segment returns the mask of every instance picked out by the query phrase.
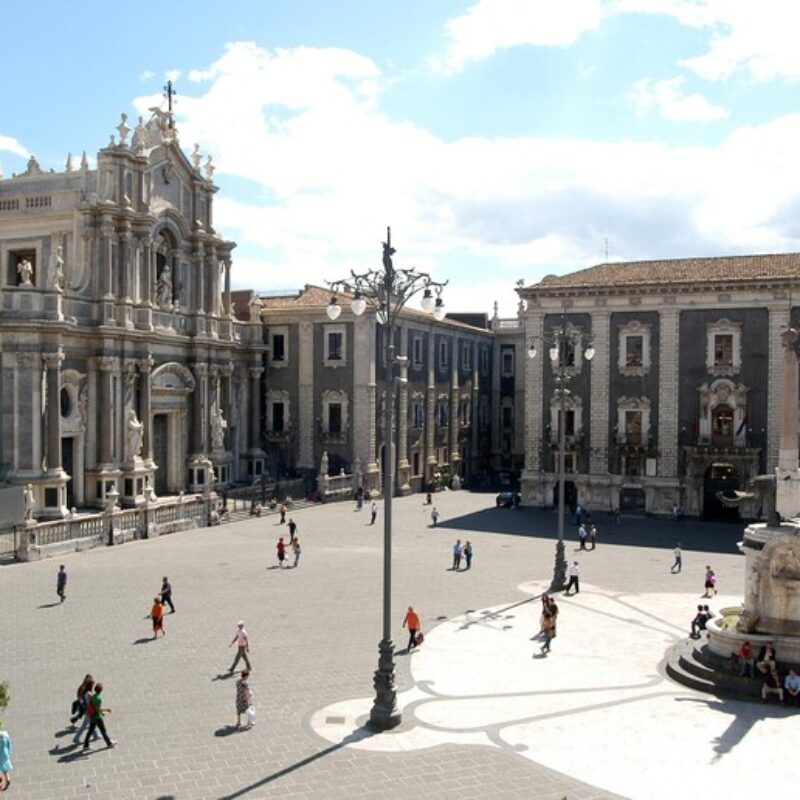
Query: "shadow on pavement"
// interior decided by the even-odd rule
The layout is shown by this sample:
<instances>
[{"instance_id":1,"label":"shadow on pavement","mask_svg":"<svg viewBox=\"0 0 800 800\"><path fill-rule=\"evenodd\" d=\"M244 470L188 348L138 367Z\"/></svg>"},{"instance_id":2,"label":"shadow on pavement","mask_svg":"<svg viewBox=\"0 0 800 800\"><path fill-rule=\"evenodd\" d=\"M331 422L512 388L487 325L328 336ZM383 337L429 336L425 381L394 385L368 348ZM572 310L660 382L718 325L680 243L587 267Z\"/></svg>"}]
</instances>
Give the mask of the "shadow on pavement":
<instances>
[{"instance_id":1,"label":"shadow on pavement","mask_svg":"<svg viewBox=\"0 0 800 800\"><path fill-rule=\"evenodd\" d=\"M52 603L39 605L36 609L43 609L55 607L62 605L61 601L57 601Z\"/></svg>"},{"instance_id":2,"label":"shadow on pavement","mask_svg":"<svg viewBox=\"0 0 800 800\"><path fill-rule=\"evenodd\" d=\"M217 729L214 733L214 737L226 737L238 733L239 733L251 730L246 726L227 725Z\"/></svg>"},{"instance_id":3,"label":"shadow on pavement","mask_svg":"<svg viewBox=\"0 0 800 800\"><path fill-rule=\"evenodd\" d=\"M139 639L138 639L131 643L134 645L146 644L147 643L153 642L156 640L152 637L143 637Z\"/></svg>"},{"instance_id":4,"label":"shadow on pavement","mask_svg":"<svg viewBox=\"0 0 800 800\"><path fill-rule=\"evenodd\" d=\"M736 545L742 538L746 522L733 523L689 520L677 522L670 519L623 516L617 524L614 515L597 512L590 519L598 528L597 549L617 545L662 548L672 548L678 540L685 551L697 550L706 552L739 553ZM499 509L492 507L487 509L440 521L436 528L452 532L478 532L506 534L556 540L557 536L557 511L550 509ZM567 513L565 520L565 539L568 548L573 544L577 548L577 527L571 514Z\"/></svg>"},{"instance_id":5,"label":"shadow on pavement","mask_svg":"<svg viewBox=\"0 0 800 800\"><path fill-rule=\"evenodd\" d=\"M332 745L280 770L269 775L254 783L228 794L220 796L217 800L234 800L273 782L339 750L349 744L357 742L375 735L375 732L366 727L361 727L347 735L342 741Z\"/></svg>"}]
</instances>

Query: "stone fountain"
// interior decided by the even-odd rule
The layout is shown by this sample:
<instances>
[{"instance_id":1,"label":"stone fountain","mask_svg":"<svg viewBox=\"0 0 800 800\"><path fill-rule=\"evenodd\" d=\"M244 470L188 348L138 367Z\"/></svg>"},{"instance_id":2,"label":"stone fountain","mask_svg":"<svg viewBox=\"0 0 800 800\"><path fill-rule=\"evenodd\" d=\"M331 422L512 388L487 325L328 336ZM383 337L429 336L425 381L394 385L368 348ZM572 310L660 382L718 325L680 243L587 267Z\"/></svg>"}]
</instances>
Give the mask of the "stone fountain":
<instances>
[{"instance_id":1,"label":"stone fountain","mask_svg":"<svg viewBox=\"0 0 800 800\"><path fill-rule=\"evenodd\" d=\"M779 459L774 478L774 508L777 513L766 523L752 524L746 528L743 540L739 545L746 558L746 575L745 596L742 608L726 609L708 627L708 648L714 655L725 658L738 651L743 641L748 640L756 651L764 642L774 642L779 663L800 665L800 472L798 461L798 361L796 350L798 331L790 328L782 333L783 361L782 390L780 400L780 440Z\"/></svg>"}]
</instances>

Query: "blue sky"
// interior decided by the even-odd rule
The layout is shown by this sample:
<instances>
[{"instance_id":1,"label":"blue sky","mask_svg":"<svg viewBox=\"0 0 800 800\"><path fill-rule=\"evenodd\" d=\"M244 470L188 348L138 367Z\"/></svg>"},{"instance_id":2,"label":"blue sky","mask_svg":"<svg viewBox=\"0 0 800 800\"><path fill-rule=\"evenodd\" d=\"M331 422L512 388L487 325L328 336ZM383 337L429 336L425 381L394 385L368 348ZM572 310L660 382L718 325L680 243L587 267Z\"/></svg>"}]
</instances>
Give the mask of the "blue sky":
<instances>
[{"instance_id":1,"label":"blue sky","mask_svg":"<svg viewBox=\"0 0 800 800\"><path fill-rule=\"evenodd\" d=\"M97 154L125 111L131 120L157 102L166 76L173 76L178 90L177 121L181 145L214 155L218 187L215 227L237 243L234 283L266 290L318 283L378 263L386 224L392 224L397 265L416 266L451 282L445 300L450 309L490 311L496 299L504 316L515 313L514 284L611 260L794 251L800 247L800 185L798 89L800 50L796 45L800 6L785 0L538 0L276 1L106 4L89 0L73 4L46 0L4 7L3 96L0 106L0 163L6 176L21 170L30 152L47 168L63 169L67 152Z\"/></svg>"}]
</instances>

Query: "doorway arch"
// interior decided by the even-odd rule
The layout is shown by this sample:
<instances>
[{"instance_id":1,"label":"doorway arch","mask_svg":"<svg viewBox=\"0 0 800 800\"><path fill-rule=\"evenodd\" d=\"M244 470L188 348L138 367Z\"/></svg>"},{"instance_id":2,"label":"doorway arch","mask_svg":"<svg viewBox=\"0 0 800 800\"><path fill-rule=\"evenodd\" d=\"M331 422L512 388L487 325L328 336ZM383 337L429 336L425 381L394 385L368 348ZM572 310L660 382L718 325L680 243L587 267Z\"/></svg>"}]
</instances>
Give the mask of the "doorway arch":
<instances>
[{"instance_id":1,"label":"doorway arch","mask_svg":"<svg viewBox=\"0 0 800 800\"><path fill-rule=\"evenodd\" d=\"M718 498L718 493L731 494L740 488L740 481L737 469L732 463L722 460L716 460L709 465L705 473L703 483L703 518L727 521L739 521L739 508L724 506Z\"/></svg>"}]
</instances>

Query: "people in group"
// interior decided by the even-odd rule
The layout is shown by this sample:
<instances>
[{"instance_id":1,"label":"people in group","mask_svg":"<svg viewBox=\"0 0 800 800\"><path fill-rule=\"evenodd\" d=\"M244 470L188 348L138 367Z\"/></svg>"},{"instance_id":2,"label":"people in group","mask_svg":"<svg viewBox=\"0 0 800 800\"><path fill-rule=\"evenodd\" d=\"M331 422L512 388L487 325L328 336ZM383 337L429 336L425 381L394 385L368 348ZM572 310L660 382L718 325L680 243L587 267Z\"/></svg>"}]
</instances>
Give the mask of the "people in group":
<instances>
[{"instance_id":1,"label":"people in group","mask_svg":"<svg viewBox=\"0 0 800 800\"><path fill-rule=\"evenodd\" d=\"M568 582L565 591L565 595L569 595L573 587L575 590L575 594L579 594L579 585L580 571L578 561L574 561L567 567L567 572Z\"/></svg>"},{"instance_id":2,"label":"people in group","mask_svg":"<svg viewBox=\"0 0 800 800\"><path fill-rule=\"evenodd\" d=\"M252 502L250 507L249 514L251 516L255 516L260 517L262 513L262 507L260 503L256 502Z\"/></svg>"},{"instance_id":3,"label":"people in group","mask_svg":"<svg viewBox=\"0 0 800 800\"><path fill-rule=\"evenodd\" d=\"M739 667L739 675L742 677L748 676L752 678L754 675L755 662L752 648L749 641L744 641L740 647L737 658Z\"/></svg>"},{"instance_id":4,"label":"people in group","mask_svg":"<svg viewBox=\"0 0 800 800\"><path fill-rule=\"evenodd\" d=\"M252 669L248 656L250 648L249 636L246 630L244 621L240 620L237 624L237 630L229 646L229 649L235 643L237 646L237 654L233 663L229 669L229 673L233 673L240 659L244 660L248 672L253 670Z\"/></svg>"},{"instance_id":5,"label":"people in group","mask_svg":"<svg viewBox=\"0 0 800 800\"><path fill-rule=\"evenodd\" d=\"M769 641L762 646L757 657L755 666L761 673L765 674L777 665L777 657L773 642Z\"/></svg>"},{"instance_id":6,"label":"people in group","mask_svg":"<svg viewBox=\"0 0 800 800\"><path fill-rule=\"evenodd\" d=\"M166 634L163 621L164 611L164 605L162 604L160 596L156 596L154 599L152 608L150 614L152 622L153 632L153 639L157 638L159 632L161 632L163 638Z\"/></svg>"},{"instance_id":7,"label":"people in group","mask_svg":"<svg viewBox=\"0 0 800 800\"><path fill-rule=\"evenodd\" d=\"M407 648L409 653L418 644L417 640L420 629L420 621L417 613L412 606L409 606L403 622L403 627L408 628L409 634L409 640Z\"/></svg>"},{"instance_id":8,"label":"people in group","mask_svg":"<svg viewBox=\"0 0 800 800\"><path fill-rule=\"evenodd\" d=\"M670 570L673 574L680 573L682 568L682 551L681 544L679 541L674 548L674 561L672 565Z\"/></svg>"},{"instance_id":9,"label":"people in group","mask_svg":"<svg viewBox=\"0 0 800 800\"><path fill-rule=\"evenodd\" d=\"M713 569L708 565L706 565L705 572L704 592L703 597L710 597L712 590L715 596L717 593L717 578Z\"/></svg>"},{"instance_id":10,"label":"people in group","mask_svg":"<svg viewBox=\"0 0 800 800\"><path fill-rule=\"evenodd\" d=\"M452 552L453 554L452 571L458 571L460 570L462 554L463 550L461 541L459 538L454 545Z\"/></svg>"},{"instance_id":11,"label":"people in group","mask_svg":"<svg viewBox=\"0 0 800 800\"><path fill-rule=\"evenodd\" d=\"M74 744L79 744L89 726L90 720L88 713L89 706L93 693L95 683L92 674L86 674L84 679L79 686L76 692L76 699L73 703L72 708L73 712L70 721L72 728L78 719L82 719L81 726L76 730L73 739ZM94 740L100 738L99 730L95 729L93 736Z\"/></svg>"},{"instance_id":12,"label":"people in group","mask_svg":"<svg viewBox=\"0 0 800 800\"><path fill-rule=\"evenodd\" d=\"M789 699L800 705L800 678L795 668L790 668L788 673L784 681L784 690Z\"/></svg>"},{"instance_id":13,"label":"people in group","mask_svg":"<svg viewBox=\"0 0 800 800\"><path fill-rule=\"evenodd\" d=\"M171 584L167 576L162 577L162 584L160 592L162 605L168 605L171 609L170 613L175 613L175 608L172 599L172 589Z\"/></svg>"},{"instance_id":14,"label":"people in group","mask_svg":"<svg viewBox=\"0 0 800 800\"><path fill-rule=\"evenodd\" d=\"M469 570L471 567L473 556L473 548L470 541L468 539L464 544L462 549L462 553L465 560L466 565L465 569Z\"/></svg>"},{"instance_id":15,"label":"people in group","mask_svg":"<svg viewBox=\"0 0 800 800\"><path fill-rule=\"evenodd\" d=\"M12 740L7 730L0 728L0 790L6 791L10 784L10 778L9 773L13 770L13 765L11 759L13 752Z\"/></svg>"},{"instance_id":16,"label":"people in group","mask_svg":"<svg viewBox=\"0 0 800 800\"><path fill-rule=\"evenodd\" d=\"M105 726L104 715L112 713L111 709L104 707L102 697L103 686L100 682L96 683L87 708L87 714L90 719L88 729L84 740L83 749L85 750L89 749L89 743L95 731L99 730L108 748L112 748L116 745L116 741L110 740Z\"/></svg>"},{"instance_id":17,"label":"people in group","mask_svg":"<svg viewBox=\"0 0 800 800\"><path fill-rule=\"evenodd\" d=\"M697 611L691 623L691 636L694 638L699 638L701 631L706 630L707 624L712 617L710 610L708 605L697 604Z\"/></svg>"},{"instance_id":18,"label":"people in group","mask_svg":"<svg viewBox=\"0 0 800 800\"><path fill-rule=\"evenodd\" d=\"M294 556L294 560L293 567L296 568L298 567L301 554L301 548L299 539L296 535L291 541L291 545Z\"/></svg>"},{"instance_id":19,"label":"people in group","mask_svg":"<svg viewBox=\"0 0 800 800\"><path fill-rule=\"evenodd\" d=\"M253 702L253 697L248 681L250 673L247 668L241 672L240 679L236 682L236 711L237 715L236 728L241 727L241 719L242 715L248 716L247 728L251 727L254 723L249 717L248 711L251 707Z\"/></svg>"},{"instance_id":20,"label":"people in group","mask_svg":"<svg viewBox=\"0 0 800 800\"><path fill-rule=\"evenodd\" d=\"M766 702L770 694L777 694L782 706L784 703L784 693L777 667L773 664L766 675L762 684L761 694L762 702Z\"/></svg>"},{"instance_id":21,"label":"people in group","mask_svg":"<svg viewBox=\"0 0 800 800\"><path fill-rule=\"evenodd\" d=\"M277 555L280 567L283 568L286 555L286 546L283 537L280 537L276 545Z\"/></svg>"},{"instance_id":22,"label":"people in group","mask_svg":"<svg viewBox=\"0 0 800 800\"><path fill-rule=\"evenodd\" d=\"M65 592L68 578L64 565L62 563L57 574L57 594L60 598L60 602L63 603L66 598Z\"/></svg>"}]
</instances>

